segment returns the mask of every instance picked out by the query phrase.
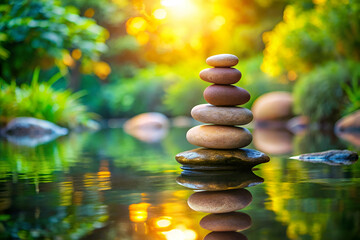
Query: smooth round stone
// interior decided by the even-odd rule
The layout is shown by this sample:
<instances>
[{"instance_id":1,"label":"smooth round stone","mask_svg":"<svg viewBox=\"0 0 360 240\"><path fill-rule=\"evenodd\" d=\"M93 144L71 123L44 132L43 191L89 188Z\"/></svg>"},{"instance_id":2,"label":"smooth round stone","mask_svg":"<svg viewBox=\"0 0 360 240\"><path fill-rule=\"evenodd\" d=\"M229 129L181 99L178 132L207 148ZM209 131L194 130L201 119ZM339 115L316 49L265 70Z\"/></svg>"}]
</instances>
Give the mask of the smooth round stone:
<instances>
[{"instance_id":1,"label":"smooth round stone","mask_svg":"<svg viewBox=\"0 0 360 240\"><path fill-rule=\"evenodd\" d=\"M175 158L179 163L183 165L181 169L188 170L232 170L239 169L243 170L250 169L259 164L264 163L269 161L270 159L267 155L259 151L251 149L245 149L223 150L219 150L203 148L199 148L180 153L175 156Z\"/></svg>"},{"instance_id":2,"label":"smooth round stone","mask_svg":"<svg viewBox=\"0 0 360 240\"><path fill-rule=\"evenodd\" d=\"M204 99L209 103L216 106L230 106L241 105L246 103L250 100L250 96L249 92L242 88L236 86L230 85L223 85L215 84L206 88L204 92L203 93Z\"/></svg>"},{"instance_id":3,"label":"smooth round stone","mask_svg":"<svg viewBox=\"0 0 360 240\"><path fill-rule=\"evenodd\" d=\"M177 183L185 187L196 190L217 191L243 188L256 185L262 183L264 179L256 175L249 169L233 171L198 171L184 170L179 177L176 178Z\"/></svg>"},{"instance_id":4,"label":"smooth round stone","mask_svg":"<svg viewBox=\"0 0 360 240\"><path fill-rule=\"evenodd\" d=\"M250 216L244 213L238 212L230 212L232 213L210 214L201 219L200 224L201 227L208 230L213 231L242 231L251 227L252 223Z\"/></svg>"},{"instance_id":5,"label":"smooth round stone","mask_svg":"<svg viewBox=\"0 0 360 240\"><path fill-rule=\"evenodd\" d=\"M202 70L199 75L201 79L207 82L218 84L234 84L238 82L241 78L242 75L240 71L234 68L209 68Z\"/></svg>"},{"instance_id":6,"label":"smooth round stone","mask_svg":"<svg viewBox=\"0 0 360 240\"><path fill-rule=\"evenodd\" d=\"M219 54L217 55L211 56L206 59L206 63L211 66L216 67L231 67L237 65L239 60L235 55L229 54Z\"/></svg>"},{"instance_id":7,"label":"smooth round stone","mask_svg":"<svg viewBox=\"0 0 360 240\"><path fill-rule=\"evenodd\" d=\"M214 125L200 125L192 128L188 131L186 137L189 143L197 146L216 149L230 149L241 148L246 146L250 144L252 140L252 136L250 132L246 129L241 127L228 126Z\"/></svg>"},{"instance_id":8,"label":"smooth round stone","mask_svg":"<svg viewBox=\"0 0 360 240\"><path fill-rule=\"evenodd\" d=\"M203 240L248 240L248 239L244 234L237 232L233 231L230 231L226 232L211 232L207 235L205 236Z\"/></svg>"},{"instance_id":9,"label":"smooth round stone","mask_svg":"<svg viewBox=\"0 0 360 240\"><path fill-rule=\"evenodd\" d=\"M205 123L210 123L220 125L243 125L247 124L251 122L253 118L252 112L248 109L240 107L220 107L209 104L202 104L194 107L191 111L191 116L196 120Z\"/></svg>"},{"instance_id":10,"label":"smooth round stone","mask_svg":"<svg viewBox=\"0 0 360 240\"><path fill-rule=\"evenodd\" d=\"M217 191L207 191L197 192L191 195L188 199L188 203L189 207L195 211L209 213L226 213L242 209L250 204L252 200L252 195L248 190L244 189L233 189L235 190Z\"/></svg>"}]
</instances>

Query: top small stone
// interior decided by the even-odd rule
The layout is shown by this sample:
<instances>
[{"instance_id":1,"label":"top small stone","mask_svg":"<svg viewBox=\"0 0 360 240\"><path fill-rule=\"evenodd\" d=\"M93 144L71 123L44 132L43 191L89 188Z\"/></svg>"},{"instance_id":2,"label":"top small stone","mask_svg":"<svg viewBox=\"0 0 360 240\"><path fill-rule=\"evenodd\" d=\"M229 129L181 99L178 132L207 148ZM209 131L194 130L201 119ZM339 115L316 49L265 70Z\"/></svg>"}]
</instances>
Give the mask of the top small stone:
<instances>
[{"instance_id":1,"label":"top small stone","mask_svg":"<svg viewBox=\"0 0 360 240\"><path fill-rule=\"evenodd\" d=\"M229 54L220 54L212 56L211 56L206 59L206 63L211 66L216 67L231 67L237 65L237 64L239 60L235 55Z\"/></svg>"}]
</instances>

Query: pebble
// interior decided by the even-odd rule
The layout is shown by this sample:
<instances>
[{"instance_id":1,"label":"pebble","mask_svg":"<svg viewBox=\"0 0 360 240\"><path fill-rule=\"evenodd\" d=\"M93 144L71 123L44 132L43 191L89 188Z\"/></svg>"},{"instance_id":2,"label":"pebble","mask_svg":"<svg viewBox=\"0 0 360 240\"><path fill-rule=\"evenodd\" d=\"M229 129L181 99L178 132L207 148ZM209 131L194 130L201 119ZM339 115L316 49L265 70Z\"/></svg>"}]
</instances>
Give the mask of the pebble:
<instances>
[{"instance_id":1,"label":"pebble","mask_svg":"<svg viewBox=\"0 0 360 240\"><path fill-rule=\"evenodd\" d=\"M246 129L241 127L228 126L214 125L200 125L192 128L187 132L186 137L188 142L194 145L202 147L217 149L232 149L245 147L250 144L252 140L252 136L250 132Z\"/></svg>"},{"instance_id":2,"label":"pebble","mask_svg":"<svg viewBox=\"0 0 360 240\"><path fill-rule=\"evenodd\" d=\"M253 118L252 112L248 109L240 107L219 107L209 104L202 104L194 107L191 111L191 116L196 120L205 123L209 123L221 125L243 125L247 124L251 122Z\"/></svg>"},{"instance_id":3,"label":"pebble","mask_svg":"<svg viewBox=\"0 0 360 240\"><path fill-rule=\"evenodd\" d=\"M203 240L248 240L248 238L243 234L238 232L232 231L228 231L230 232L211 232L207 235L205 236Z\"/></svg>"},{"instance_id":4,"label":"pebble","mask_svg":"<svg viewBox=\"0 0 360 240\"><path fill-rule=\"evenodd\" d=\"M267 155L259 151L251 149L242 149L224 150L216 149L199 148L183 152L176 155L175 158L179 163L183 165L182 169L197 170L233 170L238 169L245 170L250 169L259 164L264 163L269 161L270 159Z\"/></svg>"},{"instance_id":5,"label":"pebble","mask_svg":"<svg viewBox=\"0 0 360 240\"><path fill-rule=\"evenodd\" d=\"M214 55L207 58L206 61L207 64L214 67L231 67L237 65L239 60L235 55L229 54L217 54L219 55Z\"/></svg>"},{"instance_id":6,"label":"pebble","mask_svg":"<svg viewBox=\"0 0 360 240\"><path fill-rule=\"evenodd\" d=\"M226 213L238 210L244 208L250 204L252 200L252 195L248 190L244 189L233 189L235 190L217 191L207 191L197 192L191 195L188 199L188 204L190 208L196 211L208 213Z\"/></svg>"},{"instance_id":7,"label":"pebble","mask_svg":"<svg viewBox=\"0 0 360 240\"><path fill-rule=\"evenodd\" d=\"M213 231L242 231L251 227L252 223L250 216L244 213L238 212L232 212L230 213L210 214L201 219L200 224L201 227L208 230Z\"/></svg>"},{"instance_id":8,"label":"pebble","mask_svg":"<svg viewBox=\"0 0 360 240\"><path fill-rule=\"evenodd\" d=\"M234 171L235 170L218 171L220 170L209 171L196 171L186 170L182 171L181 175L176 178L177 183L187 188L197 190L216 191L236 189L243 188L256 185L262 183L264 179L256 175L249 169Z\"/></svg>"},{"instance_id":9,"label":"pebble","mask_svg":"<svg viewBox=\"0 0 360 240\"><path fill-rule=\"evenodd\" d=\"M207 102L213 105L218 106L230 106L241 105L246 103L250 100L250 96L249 92L242 88L236 86L230 85L221 85L215 84L206 88L203 94L204 97Z\"/></svg>"},{"instance_id":10,"label":"pebble","mask_svg":"<svg viewBox=\"0 0 360 240\"><path fill-rule=\"evenodd\" d=\"M238 82L241 78L241 76L242 76L240 71L234 68L208 68L203 70L202 70L199 75L201 79L207 82L218 84L234 84Z\"/></svg>"}]
</instances>

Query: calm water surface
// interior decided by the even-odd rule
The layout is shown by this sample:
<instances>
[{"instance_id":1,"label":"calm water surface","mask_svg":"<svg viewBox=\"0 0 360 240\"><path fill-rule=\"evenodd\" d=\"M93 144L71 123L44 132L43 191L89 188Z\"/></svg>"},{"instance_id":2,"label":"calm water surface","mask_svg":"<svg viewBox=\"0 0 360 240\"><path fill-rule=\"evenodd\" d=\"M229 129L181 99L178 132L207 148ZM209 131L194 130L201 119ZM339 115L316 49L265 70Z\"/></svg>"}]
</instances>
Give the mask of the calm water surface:
<instances>
[{"instance_id":1,"label":"calm water surface","mask_svg":"<svg viewBox=\"0 0 360 240\"><path fill-rule=\"evenodd\" d=\"M199 227L199 220L207 214L191 210L187 204L187 198L194 192L176 183L176 178L182 172L174 158L175 153L195 148L185 141L186 129L172 129L161 143L144 143L124 133L122 129L109 129L93 133L74 134L34 148L13 145L4 141L0 142L0 239L82 239L161 240L191 240L202 239L210 232ZM333 136L316 133L305 133L295 137L286 132L271 130L255 130L254 135L254 145L249 146L269 153L271 161L256 168L253 172L264 179L264 183L248 188L253 196L252 204L240 211L252 216L252 227L242 232L251 240L260 239L360 239L360 162L347 166L333 166L303 162L287 159L294 154L332 149L348 149L359 151L356 147Z\"/></svg>"}]
</instances>

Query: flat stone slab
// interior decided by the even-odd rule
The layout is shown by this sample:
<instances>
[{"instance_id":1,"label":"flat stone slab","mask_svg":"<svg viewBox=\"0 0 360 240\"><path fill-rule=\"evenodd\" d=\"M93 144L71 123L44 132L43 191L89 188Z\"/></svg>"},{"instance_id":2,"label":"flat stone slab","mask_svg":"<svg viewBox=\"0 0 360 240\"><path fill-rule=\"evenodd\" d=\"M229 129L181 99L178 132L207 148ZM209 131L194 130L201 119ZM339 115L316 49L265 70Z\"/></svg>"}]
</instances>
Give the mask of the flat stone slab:
<instances>
[{"instance_id":1,"label":"flat stone slab","mask_svg":"<svg viewBox=\"0 0 360 240\"><path fill-rule=\"evenodd\" d=\"M316 163L324 163L330 165L349 165L355 163L358 159L358 153L347 150L330 150L328 151L314 153L310 153L304 154L297 156L289 157L292 159L296 159L302 161Z\"/></svg>"},{"instance_id":2,"label":"flat stone slab","mask_svg":"<svg viewBox=\"0 0 360 240\"><path fill-rule=\"evenodd\" d=\"M248 187L263 183L264 179L260 177L255 174L250 170L240 171L196 171L184 170L178 178L177 176L177 183L185 187L195 190L217 191L235 189Z\"/></svg>"},{"instance_id":3,"label":"flat stone slab","mask_svg":"<svg viewBox=\"0 0 360 240\"><path fill-rule=\"evenodd\" d=\"M187 151L177 154L175 158L179 163L183 165L181 168L185 170L230 170L243 169L241 170L251 169L255 166L262 163L268 162L270 159L267 155L259 151L251 149L236 149L228 150L216 149L199 148Z\"/></svg>"}]
</instances>

